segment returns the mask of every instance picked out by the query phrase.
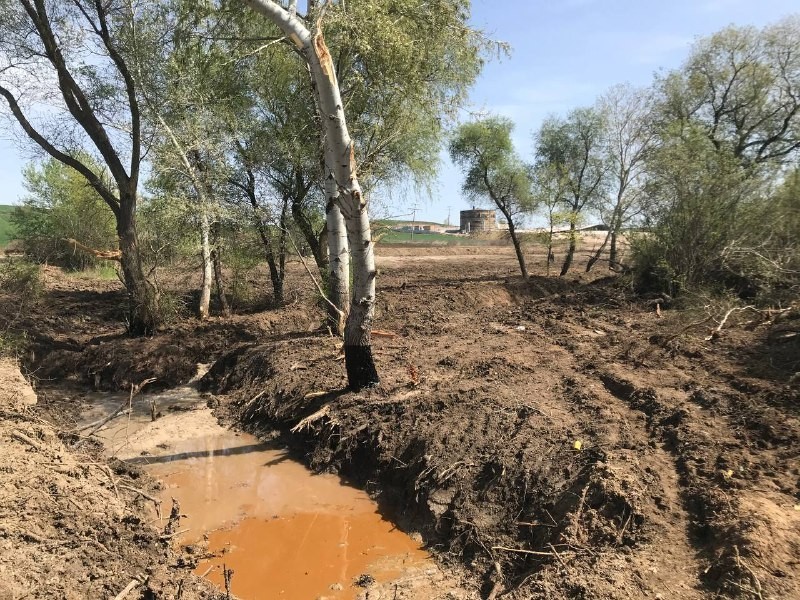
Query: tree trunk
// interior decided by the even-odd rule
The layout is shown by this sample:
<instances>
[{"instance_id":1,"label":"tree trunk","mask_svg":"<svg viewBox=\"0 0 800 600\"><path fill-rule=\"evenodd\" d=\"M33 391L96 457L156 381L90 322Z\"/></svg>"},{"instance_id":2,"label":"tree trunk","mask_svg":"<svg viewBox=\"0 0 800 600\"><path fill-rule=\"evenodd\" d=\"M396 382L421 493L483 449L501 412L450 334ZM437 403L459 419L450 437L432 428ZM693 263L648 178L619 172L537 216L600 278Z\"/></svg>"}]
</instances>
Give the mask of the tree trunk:
<instances>
[{"instance_id":1,"label":"tree trunk","mask_svg":"<svg viewBox=\"0 0 800 600\"><path fill-rule=\"evenodd\" d=\"M622 226L622 215L619 215L615 222L612 225L609 259L609 268L612 270L617 270L620 266L618 259L618 248L617 244L618 238L618 234Z\"/></svg>"},{"instance_id":2,"label":"tree trunk","mask_svg":"<svg viewBox=\"0 0 800 600\"><path fill-rule=\"evenodd\" d=\"M214 275L217 295L224 315L229 317L231 310L224 289L224 284L222 272L221 249L221 240L220 225L219 221L215 221L212 227L212 249L211 254L214 271Z\"/></svg>"},{"instance_id":3,"label":"tree trunk","mask_svg":"<svg viewBox=\"0 0 800 600\"><path fill-rule=\"evenodd\" d=\"M508 224L509 232L516 254L523 279L527 280L529 276L527 271L526 264L520 241L519 241L511 215L501 210Z\"/></svg>"},{"instance_id":4,"label":"tree trunk","mask_svg":"<svg viewBox=\"0 0 800 600\"><path fill-rule=\"evenodd\" d=\"M587 263L586 270L587 274L592 269L594 265L600 258L603 252L611 237L612 229L610 228L603 242L592 257L591 257Z\"/></svg>"},{"instance_id":5,"label":"tree trunk","mask_svg":"<svg viewBox=\"0 0 800 600\"><path fill-rule=\"evenodd\" d=\"M548 236L547 255L547 264L546 273L549 278L550 273L551 265L554 261L555 257L552 250L553 246L554 230L553 221L551 215L550 222L550 227Z\"/></svg>"},{"instance_id":6,"label":"tree trunk","mask_svg":"<svg viewBox=\"0 0 800 600\"><path fill-rule=\"evenodd\" d=\"M349 279L350 273L350 258L348 240L348 233L343 215L335 202L338 198L338 191L332 175L327 178L325 183L326 195L326 221L328 253L327 293L331 302L336 308L326 303L327 307L328 322L332 330L338 335L343 335L350 301Z\"/></svg>"},{"instance_id":7,"label":"tree trunk","mask_svg":"<svg viewBox=\"0 0 800 600\"><path fill-rule=\"evenodd\" d=\"M209 314L213 268L211 257L210 228L209 217L204 206L200 208L200 227L201 247L202 269L202 280L200 294L198 313L200 320L204 320L208 318Z\"/></svg>"},{"instance_id":8,"label":"tree trunk","mask_svg":"<svg viewBox=\"0 0 800 600\"><path fill-rule=\"evenodd\" d=\"M371 327L375 306L375 287L376 273L367 204L357 178L354 148L348 129L334 64L321 32L321 20L317 25L318 29L312 34L301 19L272 0L244 0L253 8L276 24L294 43L304 56L309 68L323 128L326 148L326 166L330 170L339 192L338 204L345 219L353 267L353 294L345 329L344 348L349 387L355 391L376 385L380 382L371 351Z\"/></svg>"},{"instance_id":9,"label":"tree trunk","mask_svg":"<svg viewBox=\"0 0 800 600\"><path fill-rule=\"evenodd\" d=\"M128 313L127 326L129 334L133 336L153 335L160 323L160 315L158 307L158 294L153 284L146 279L142 266L138 245L135 218L135 200L123 197L120 202L120 208L117 220L117 230L121 255L120 262L128 297Z\"/></svg>"},{"instance_id":10,"label":"tree trunk","mask_svg":"<svg viewBox=\"0 0 800 600\"><path fill-rule=\"evenodd\" d=\"M355 391L376 385L380 382L371 350L371 329L374 312L376 271L370 225L365 204L359 210L355 218L346 219L348 237L352 254L353 270L353 298L346 321L344 337L345 365L350 388Z\"/></svg>"},{"instance_id":11,"label":"tree trunk","mask_svg":"<svg viewBox=\"0 0 800 600\"><path fill-rule=\"evenodd\" d=\"M281 276L275 254L270 247L266 254L267 261L270 273L270 277L273 291L273 303L278 306L284 304L284 292L283 279Z\"/></svg>"},{"instance_id":12,"label":"tree trunk","mask_svg":"<svg viewBox=\"0 0 800 600\"><path fill-rule=\"evenodd\" d=\"M302 199L296 196L292 199L291 210L293 219L310 249L323 280L327 282L327 272L328 268L326 247L321 242L320 234L314 228L304 209Z\"/></svg>"},{"instance_id":13,"label":"tree trunk","mask_svg":"<svg viewBox=\"0 0 800 600\"><path fill-rule=\"evenodd\" d=\"M577 240L577 235L575 222L573 218L570 223L569 240L569 247L563 264L561 269L560 276L564 276L569 270L573 261L575 250L576 252Z\"/></svg>"}]
</instances>

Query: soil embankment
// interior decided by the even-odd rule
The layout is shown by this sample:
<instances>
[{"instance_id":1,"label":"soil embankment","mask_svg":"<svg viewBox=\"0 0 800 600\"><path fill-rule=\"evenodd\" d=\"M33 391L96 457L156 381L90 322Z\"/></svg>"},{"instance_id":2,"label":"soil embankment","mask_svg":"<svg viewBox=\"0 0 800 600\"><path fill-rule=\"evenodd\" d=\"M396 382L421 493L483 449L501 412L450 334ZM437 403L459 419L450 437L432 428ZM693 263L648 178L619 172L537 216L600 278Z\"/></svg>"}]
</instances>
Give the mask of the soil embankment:
<instances>
[{"instance_id":1,"label":"soil embankment","mask_svg":"<svg viewBox=\"0 0 800 600\"><path fill-rule=\"evenodd\" d=\"M138 472L121 463L108 465L96 443L75 446L73 437L65 444L63 435L34 411L36 396L13 362L0 360L0 505L0 599L62 599L114 598L128 588L130 597L153 598L213 599L219 596L213 587L178 566L185 561L172 553L168 545L148 522L156 520L155 505L143 497L150 494L139 489L146 482L138 480Z\"/></svg>"},{"instance_id":2,"label":"soil embankment","mask_svg":"<svg viewBox=\"0 0 800 600\"><path fill-rule=\"evenodd\" d=\"M400 255L381 258L377 326L395 335L375 339L376 360L383 379L381 387L358 394L347 393L338 342L316 329L320 313L313 309L313 293L299 268L292 271L288 289L297 290L295 305L197 325L183 322L148 340L124 340L111 316L119 293L110 289L90 298L57 278L27 327L36 333L29 365L50 377L72 377L74 389L123 387L156 376L162 388L187 381L197 362L216 362L202 384L219 397L218 413L265 437L279 434L297 455L316 470L342 473L366 489L406 531L419 531L433 553L456 569L467 568L483 598L648 598L681 599L800 597L800 438L797 336L775 336L776 329L796 330L797 320L778 325L763 317L729 322L721 335L706 340L714 323L668 310L659 318L651 303L635 298L615 279L535 277L520 283L512 250L488 248L472 253L419 249L412 260ZM62 380L44 409L62 420L84 402L76 392L65 393ZM92 316L89 323L54 309L66 302Z\"/></svg>"}]
</instances>

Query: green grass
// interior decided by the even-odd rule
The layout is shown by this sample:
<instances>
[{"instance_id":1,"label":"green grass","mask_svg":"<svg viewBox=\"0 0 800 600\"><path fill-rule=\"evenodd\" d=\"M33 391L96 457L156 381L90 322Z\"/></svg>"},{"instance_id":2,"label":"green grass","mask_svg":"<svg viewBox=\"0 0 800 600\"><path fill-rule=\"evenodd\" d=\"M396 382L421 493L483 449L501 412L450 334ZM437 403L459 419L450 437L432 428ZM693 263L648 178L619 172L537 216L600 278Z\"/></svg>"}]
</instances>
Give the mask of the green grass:
<instances>
[{"instance_id":1,"label":"green grass","mask_svg":"<svg viewBox=\"0 0 800 600\"><path fill-rule=\"evenodd\" d=\"M410 232L390 231L381 235L378 244L422 244L445 245L480 245L480 241L465 236L461 236L431 232L414 232L412 241L412 236Z\"/></svg>"},{"instance_id":2,"label":"green grass","mask_svg":"<svg viewBox=\"0 0 800 600\"><path fill-rule=\"evenodd\" d=\"M108 264L101 264L96 267L80 271L68 271L67 274L71 277L78 279L97 280L116 280L119 278L115 266Z\"/></svg>"},{"instance_id":3,"label":"green grass","mask_svg":"<svg viewBox=\"0 0 800 600\"><path fill-rule=\"evenodd\" d=\"M0 205L0 247L4 246L14 238L14 227L11 221L11 216L16 208L15 206L9 205Z\"/></svg>"}]
</instances>

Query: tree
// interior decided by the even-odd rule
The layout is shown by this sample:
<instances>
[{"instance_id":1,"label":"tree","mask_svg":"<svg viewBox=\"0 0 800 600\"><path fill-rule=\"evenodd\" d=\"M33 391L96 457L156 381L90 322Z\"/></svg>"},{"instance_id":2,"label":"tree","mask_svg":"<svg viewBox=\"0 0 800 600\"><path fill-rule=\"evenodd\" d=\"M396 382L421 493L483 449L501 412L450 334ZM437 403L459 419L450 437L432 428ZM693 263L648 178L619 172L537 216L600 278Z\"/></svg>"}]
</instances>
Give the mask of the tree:
<instances>
[{"instance_id":1,"label":"tree","mask_svg":"<svg viewBox=\"0 0 800 600\"><path fill-rule=\"evenodd\" d=\"M220 71L225 57L216 46L197 33L199 19L191 4L164 1L150 8L145 15L136 20L129 13L131 35L130 52L143 101L145 118L150 122L154 138L152 163L157 176L155 180L177 197L184 199L199 233L202 279L197 314L202 321L209 316L212 281L222 270L214 267L214 257L219 261L219 253L212 248L212 230L218 230L220 208L214 192L226 175L224 157L229 144L217 125L232 94L228 87L218 81L225 78Z\"/></svg>"},{"instance_id":2,"label":"tree","mask_svg":"<svg viewBox=\"0 0 800 600\"><path fill-rule=\"evenodd\" d=\"M325 136L327 177L336 183L339 194L337 203L345 219L353 266L353 292L344 336L345 363L350 388L356 391L379 384L379 380L371 349L371 325L374 314L376 272L367 203L363 195L356 172L355 149L348 129L334 64L324 39L320 18L311 30L297 13L295 1L288 10L270 0L246 0L248 4L280 28L293 42L308 65Z\"/></svg>"},{"instance_id":3,"label":"tree","mask_svg":"<svg viewBox=\"0 0 800 600\"><path fill-rule=\"evenodd\" d=\"M481 66L482 37L466 25L470 13L468 0L411 0L400 4L392 0L357 0L335 4L308 2L309 15L298 16L294 0L285 8L270 0L247 0L247 4L268 18L293 44L310 69L312 90L324 139L324 185L327 207L339 208L345 220L353 272L353 288L344 336L347 373L352 389L378 382L369 346L370 326L374 309L375 278L373 250L365 196L360 182L372 183L387 175L394 177L400 172L431 172L436 162L436 143L444 125L442 116L457 109ZM344 285L347 279L344 251L329 243L331 262L331 281ZM340 221L328 219L328 241L342 240ZM359 179L355 174L355 147L363 149ZM320 28L324 16L334 52L330 51ZM353 117L345 124L344 106Z\"/></svg>"},{"instance_id":4,"label":"tree","mask_svg":"<svg viewBox=\"0 0 800 600\"><path fill-rule=\"evenodd\" d=\"M727 151L747 166L788 161L800 150L800 51L800 15L794 15L761 30L751 27L728 27L715 34L696 43L682 68L657 81L662 97L663 124L668 125L672 122L691 122L702 127L715 149Z\"/></svg>"},{"instance_id":5,"label":"tree","mask_svg":"<svg viewBox=\"0 0 800 600\"><path fill-rule=\"evenodd\" d=\"M136 208L142 153L142 123L135 79L125 58L124 42L129 34L125 20L114 17L132 7L129 1L92 2L88 0L61 2L50 0L0 0L0 92L13 118L29 138L48 155L78 171L107 204L115 217L122 270L129 299L128 329L132 336L153 333L159 322L157 291L144 275L136 233ZM81 154L95 157L111 175L113 185L80 159Z\"/></svg>"},{"instance_id":6,"label":"tree","mask_svg":"<svg viewBox=\"0 0 800 600\"><path fill-rule=\"evenodd\" d=\"M772 242L782 238L779 222L792 222L772 193L773 182L786 178L800 151L800 57L796 49L800 43L800 18L795 16L763 29L730 27L697 42L683 67L656 81L657 104L656 109L657 144L647 161L648 218L652 224L652 233L636 241L635 266L638 286L673 293L677 290L709 285L729 287L744 297L751 297L791 277ZM770 276L759 274L759 264ZM791 243L783 253L791 256Z\"/></svg>"},{"instance_id":7,"label":"tree","mask_svg":"<svg viewBox=\"0 0 800 600\"><path fill-rule=\"evenodd\" d=\"M534 200L534 204L544 208L549 230L545 234L545 243L547 248L546 263L546 274L550 276L550 265L555 259L553 250L555 231L556 226L571 222L570 215L563 212L563 200L567 183L562 169L557 165L540 165L532 168L532 193Z\"/></svg>"},{"instance_id":8,"label":"tree","mask_svg":"<svg viewBox=\"0 0 800 600\"><path fill-rule=\"evenodd\" d=\"M528 171L514 151L511 135L513 124L510 120L500 117L490 117L459 126L450 144L449 149L453 161L462 168L465 178L463 189L468 196L477 199L483 199L488 196L505 217L523 279L528 279L528 274L520 241L517 233L515 221L521 214L532 211L531 181Z\"/></svg>"},{"instance_id":9,"label":"tree","mask_svg":"<svg viewBox=\"0 0 800 600\"><path fill-rule=\"evenodd\" d=\"M619 85L612 88L599 99L597 110L604 116L604 142L609 168L609 185L611 194L599 199L599 213L608 227L608 233L604 241L587 263L586 272L590 271L610 241L609 268L616 269L618 265L618 236L623 226L642 213L645 200L644 187L646 179L646 160L656 141L651 94L643 90L639 90L629 85Z\"/></svg>"},{"instance_id":10,"label":"tree","mask_svg":"<svg viewBox=\"0 0 800 600\"><path fill-rule=\"evenodd\" d=\"M454 118L482 64L482 56L489 46L480 34L466 27L469 2L411 0L403 3L387 0L355 0L345 3L328 3L325 7L325 38L333 53L332 58L343 102L347 108L348 130L359 152L358 177L365 194L377 187L387 189L399 181L425 185L437 170L440 144L449 120ZM246 20L239 24L239 38L261 40L239 48L238 70L249 78L255 109L266 137L284 151L286 173L280 176L272 167L271 172L286 182L315 177L315 184L303 198L291 200L292 215L323 273L329 268L328 295L343 311L347 312L349 260L346 234L336 200L338 190L334 180L326 181L320 165L325 161L320 138L306 131L316 109L309 78L299 79L297 70L285 73L286 58L277 53L264 51L264 34ZM327 235L330 252L320 251L319 239ZM320 8L312 6L306 22L315 22Z\"/></svg>"},{"instance_id":11,"label":"tree","mask_svg":"<svg viewBox=\"0 0 800 600\"><path fill-rule=\"evenodd\" d=\"M570 213L569 247L559 275L564 276L570 269L577 246L577 222L585 209L596 207L606 193L608 170L608 162L604 150L604 122L602 114L592 108L573 109L564 120L553 117L546 120L535 137L536 146L537 165L542 166L549 165L561 172L565 178L566 186L563 202Z\"/></svg>"},{"instance_id":12,"label":"tree","mask_svg":"<svg viewBox=\"0 0 800 600\"><path fill-rule=\"evenodd\" d=\"M96 265L99 260L92 255L78 250L66 240L72 239L77 240L90 247L100 249L113 248L115 241L114 215L103 200L81 174L51 157L39 167L33 164L26 167L23 173L24 181L28 194L12 217L26 254L41 262L60 265L72 269L83 269ZM98 177L109 177L89 156L81 156L80 160L91 167Z\"/></svg>"}]
</instances>

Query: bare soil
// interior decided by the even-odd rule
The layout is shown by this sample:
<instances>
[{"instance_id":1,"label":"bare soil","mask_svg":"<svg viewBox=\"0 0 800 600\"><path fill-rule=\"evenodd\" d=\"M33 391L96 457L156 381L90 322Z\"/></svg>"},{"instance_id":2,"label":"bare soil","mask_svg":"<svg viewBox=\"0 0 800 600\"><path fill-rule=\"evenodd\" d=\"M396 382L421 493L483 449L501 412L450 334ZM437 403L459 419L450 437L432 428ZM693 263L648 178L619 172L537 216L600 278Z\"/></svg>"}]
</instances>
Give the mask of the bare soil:
<instances>
[{"instance_id":1,"label":"bare soil","mask_svg":"<svg viewBox=\"0 0 800 600\"><path fill-rule=\"evenodd\" d=\"M395 335L373 340L382 385L357 394L347 392L338 342L318 327L322 317L300 267L292 264L288 285L294 302L278 309L248 311L202 324L187 319L148 339L126 339L118 320L122 298L118 284L71 279L49 269L46 296L12 327L27 332L31 343L24 365L39 379L40 405L34 414L49 417L60 431L68 427L87 389L122 389L153 376L157 386L170 387L189 381L197 363L215 363L202 384L219 397L218 415L262 436L280 435L311 468L343 474L373 494L403 529L417 531L442 562L471 575L474 588L485 598L616 599L800 598L800 348L797 311L782 314L783 321L765 314L735 313L715 339L706 340L717 323L705 314L664 308L658 316L652 300L634 297L622 278L580 274L581 263L570 278L545 277L542 252L529 253L534 276L522 282L510 247L385 249L380 256L377 328ZM106 554L99 550L84 560L84 569L108 569ZM50 522L42 502L32 507L28 519ZM89 467L89 477L102 486L101 469ZM5 418L2 426L43 426ZM122 536L119 553L139 542ZM15 534L14 544L44 545ZM42 481L29 481L19 489L42 489ZM392 597L375 589L364 597ZM13 442L3 432L2 451ZM39 538L59 539L48 529Z\"/></svg>"}]
</instances>

